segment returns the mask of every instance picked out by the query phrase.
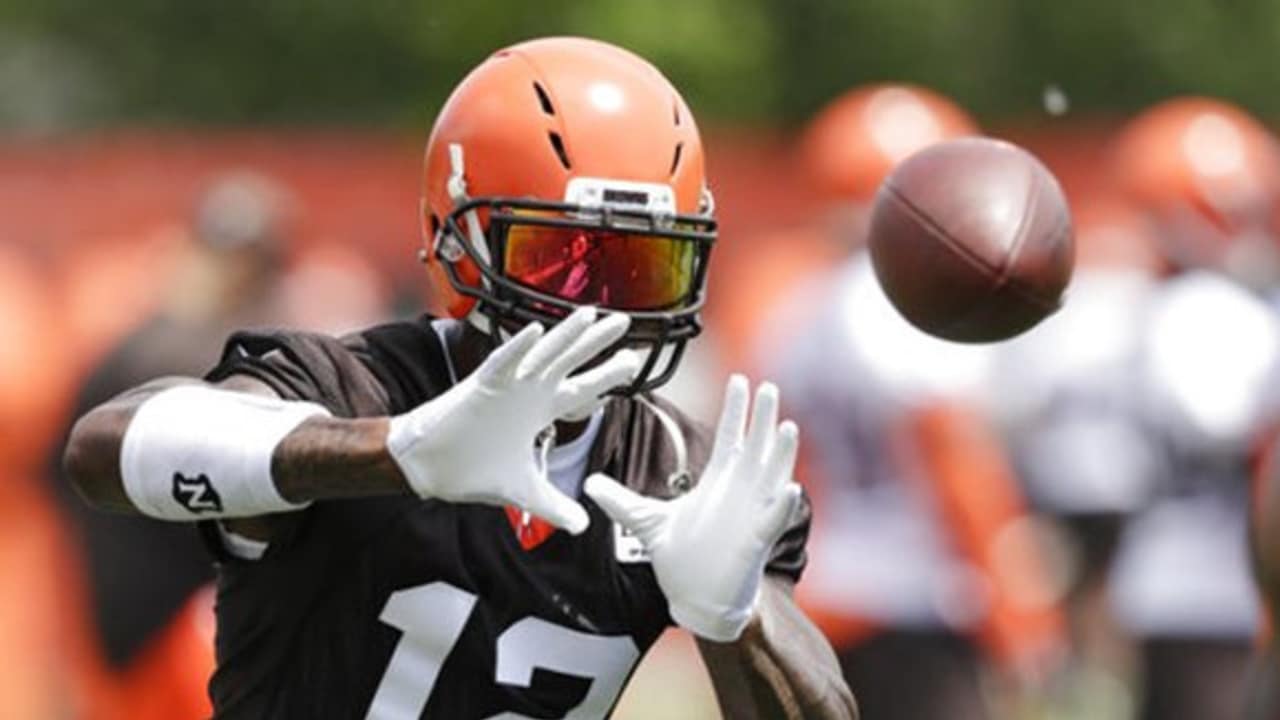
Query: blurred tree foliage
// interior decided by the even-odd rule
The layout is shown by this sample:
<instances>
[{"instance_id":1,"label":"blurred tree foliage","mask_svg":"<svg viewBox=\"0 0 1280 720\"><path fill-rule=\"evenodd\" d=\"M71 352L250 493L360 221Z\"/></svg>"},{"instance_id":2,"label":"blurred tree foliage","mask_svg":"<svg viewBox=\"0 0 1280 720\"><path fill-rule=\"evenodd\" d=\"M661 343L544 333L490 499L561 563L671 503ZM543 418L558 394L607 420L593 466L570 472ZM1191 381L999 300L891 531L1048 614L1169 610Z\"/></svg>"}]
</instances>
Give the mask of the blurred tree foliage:
<instances>
[{"instance_id":1,"label":"blurred tree foliage","mask_svg":"<svg viewBox=\"0 0 1280 720\"><path fill-rule=\"evenodd\" d=\"M113 0L0 0L0 127L56 128L131 123L168 124L289 123L426 125L454 82L491 50L514 41L545 34L586 34L620 43L650 58L678 83L701 116L714 121L787 122L802 120L833 94L858 83L890 79L924 83L952 95L984 117L1036 117L1047 85L1063 88L1075 110L1128 110L1176 93L1204 93L1230 98L1266 115L1280 112L1280 3L1275 0L1202 0L1038 2L1034 0L423 0Z\"/></svg>"}]
</instances>

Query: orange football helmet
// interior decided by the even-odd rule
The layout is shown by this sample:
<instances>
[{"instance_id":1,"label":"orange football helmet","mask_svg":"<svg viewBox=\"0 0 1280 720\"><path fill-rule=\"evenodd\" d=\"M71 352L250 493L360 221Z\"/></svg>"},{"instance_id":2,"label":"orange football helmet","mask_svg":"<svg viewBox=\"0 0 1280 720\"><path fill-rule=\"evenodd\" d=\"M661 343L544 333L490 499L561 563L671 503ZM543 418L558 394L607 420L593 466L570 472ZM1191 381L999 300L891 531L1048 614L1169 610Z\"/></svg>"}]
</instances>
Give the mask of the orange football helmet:
<instances>
[{"instance_id":1,"label":"orange football helmet","mask_svg":"<svg viewBox=\"0 0 1280 720\"><path fill-rule=\"evenodd\" d=\"M1274 281L1280 265L1275 239L1277 214L1280 209L1280 150L1272 134L1244 110L1223 101L1188 96L1163 102L1143 112L1122 130L1113 149L1112 169L1120 191L1142 208L1153 221L1163 251L1175 268L1212 267L1253 283Z\"/></svg>"},{"instance_id":2,"label":"orange football helmet","mask_svg":"<svg viewBox=\"0 0 1280 720\"><path fill-rule=\"evenodd\" d=\"M851 90L828 104L811 123L802 140L805 162L818 187L829 200L865 204L870 203L883 180L896 165L910 155L934 143L959 137L979 134L979 128L972 118L954 102L928 89L904 84L877 84Z\"/></svg>"},{"instance_id":3,"label":"orange football helmet","mask_svg":"<svg viewBox=\"0 0 1280 720\"><path fill-rule=\"evenodd\" d=\"M672 375L686 341L699 333L708 255L716 234L713 203L706 184L702 145L694 118L680 94L657 69L632 53L596 40L563 37L532 40L498 51L471 72L453 92L437 118L427 145L422 214L425 262L433 284L432 313L468 319L496 337L494 325L510 329L534 321L552 324L579 305L588 304L631 314L633 322L625 342L652 346L648 361L631 390L654 388ZM667 357L665 368L654 374L659 355Z\"/></svg>"}]
</instances>

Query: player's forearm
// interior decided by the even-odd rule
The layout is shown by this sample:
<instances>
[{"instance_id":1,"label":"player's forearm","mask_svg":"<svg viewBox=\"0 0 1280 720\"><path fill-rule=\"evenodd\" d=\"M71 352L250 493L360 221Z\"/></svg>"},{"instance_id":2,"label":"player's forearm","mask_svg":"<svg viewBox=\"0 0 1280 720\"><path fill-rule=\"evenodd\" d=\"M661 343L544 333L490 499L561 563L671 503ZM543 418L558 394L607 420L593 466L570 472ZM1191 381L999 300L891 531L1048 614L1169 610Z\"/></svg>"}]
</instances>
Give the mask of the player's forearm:
<instances>
[{"instance_id":1,"label":"player's forearm","mask_svg":"<svg viewBox=\"0 0 1280 720\"><path fill-rule=\"evenodd\" d=\"M277 447L272 459L272 476L281 495L290 502L301 503L316 500L410 493L411 489L387 449L388 417L351 419L318 417L306 421L287 436Z\"/></svg>"},{"instance_id":2,"label":"player's forearm","mask_svg":"<svg viewBox=\"0 0 1280 720\"><path fill-rule=\"evenodd\" d=\"M699 646L711 676L724 717L771 719L775 718L848 720L859 718L856 702L842 676L837 660L826 639L795 605L785 581L770 578L763 583L758 612L739 640L731 643L716 643L699 639Z\"/></svg>"},{"instance_id":3,"label":"player's forearm","mask_svg":"<svg viewBox=\"0 0 1280 720\"><path fill-rule=\"evenodd\" d=\"M386 450L387 418L343 419L318 414L291 428L270 451L270 489L286 502L297 506L315 500L408 492L408 486ZM164 391L183 386L213 388L199 381L184 378L157 381L129 392L91 411L77 422L68 441L64 462L70 481L91 504L103 509L148 514L128 491L122 457L127 433L143 405ZM190 434L153 437L143 445L146 453L182 458L234 453L238 444L214 433L193 439ZM220 385L220 389L274 398L270 388L242 379ZM237 479L223 475L209 481L218 493L218 513L236 504L226 484ZM164 477L184 473L194 479L205 473L206 465L179 463L162 468ZM193 424L203 421L203 410L193 407L189 415ZM253 512L229 513L245 517ZM269 507L264 513L281 509Z\"/></svg>"}]
</instances>

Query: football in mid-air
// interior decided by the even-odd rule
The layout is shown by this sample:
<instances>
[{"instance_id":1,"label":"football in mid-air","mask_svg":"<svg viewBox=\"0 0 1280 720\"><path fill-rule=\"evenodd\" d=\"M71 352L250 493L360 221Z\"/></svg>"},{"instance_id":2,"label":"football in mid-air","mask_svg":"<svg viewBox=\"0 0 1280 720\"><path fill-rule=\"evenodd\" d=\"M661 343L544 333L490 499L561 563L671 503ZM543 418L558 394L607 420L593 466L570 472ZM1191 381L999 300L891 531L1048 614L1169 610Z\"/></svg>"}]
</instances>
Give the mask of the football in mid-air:
<instances>
[{"instance_id":1,"label":"football in mid-air","mask_svg":"<svg viewBox=\"0 0 1280 720\"><path fill-rule=\"evenodd\" d=\"M960 342L990 342L1009 338L1028 330L1059 307L1074 264L1073 226L1069 207L1058 181L1040 161L1018 146L1001 140L973 137L938 143L915 153L899 164L880 186L873 206L869 234L870 253L877 278L891 302L910 323L933 336Z\"/></svg>"}]
</instances>

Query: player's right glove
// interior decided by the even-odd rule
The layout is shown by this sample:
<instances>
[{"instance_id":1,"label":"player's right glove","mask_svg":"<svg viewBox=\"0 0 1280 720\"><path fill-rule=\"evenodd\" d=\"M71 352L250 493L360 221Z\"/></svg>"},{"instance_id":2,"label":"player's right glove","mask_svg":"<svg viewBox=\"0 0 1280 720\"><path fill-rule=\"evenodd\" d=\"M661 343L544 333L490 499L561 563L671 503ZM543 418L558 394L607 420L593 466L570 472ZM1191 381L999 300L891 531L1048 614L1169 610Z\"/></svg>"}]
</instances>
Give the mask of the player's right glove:
<instances>
[{"instance_id":1,"label":"player's right glove","mask_svg":"<svg viewBox=\"0 0 1280 720\"><path fill-rule=\"evenodd\" d=\"M544 335L541 324L530 324L490 354L477 370L448 391L407 413L391 418L386 446L411 487L421 496L456 502L480 502L498 505L514 505L572 533L583 532L590 520L580 504L555 488L536 460L535 440L546 427L587 400L633 380L641 365L636 352L622 349L597 366L571 378L569 374L597 356L624 335L631 320L626 314L612 314L597 322L595 309L583 306Z\"/></svg>"}]
</instances>

